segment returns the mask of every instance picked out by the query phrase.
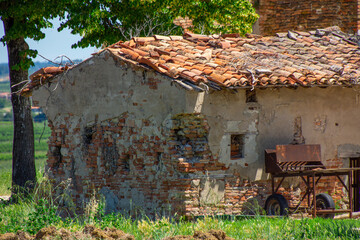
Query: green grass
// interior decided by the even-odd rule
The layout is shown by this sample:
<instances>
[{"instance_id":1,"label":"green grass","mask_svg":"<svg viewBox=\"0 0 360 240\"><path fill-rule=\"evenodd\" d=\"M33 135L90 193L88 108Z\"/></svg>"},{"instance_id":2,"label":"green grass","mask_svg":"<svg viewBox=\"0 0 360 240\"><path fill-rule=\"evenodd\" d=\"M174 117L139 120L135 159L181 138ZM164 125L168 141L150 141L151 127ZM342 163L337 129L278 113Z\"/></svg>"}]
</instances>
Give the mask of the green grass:
<instances>
[{"instance_id":1,"label":"green grass","mask_svg":"<svg viewBox=\"0 0 360 240\"><path fill-rule=\"evenodd\" d=\"M12 162L12 150L13 128L13 122L8 122L0 121L0 195L9 195L10 193L11 182ZM44 123L34 123L34 135L36 168L38 172L38 175L43 173L44 166L48 147L47 142L48 138L50 135L50 130L46 123L44 129Z\"/></svg>"},{"instance_id":2,"label":"green grass","mask_svg":"<svg viewBox=\"0 0 360 240\"><path fill-rule=\"evenodd\" d=\"M12 160L6 160L4 161L0 161L0 196L9 195L11 194L10 187L11 189L12 169ZM44 172L44 168L46 159L44 158L40 158L42 159L36 159L35 162L36 167L37 171L37 176L40 177L42 176Z\"/></svg>"},{"instance_id":3,"label":"green grass","mask_svg":"<svg viewBox=\"0 0 360 240\"><path fill-rule=\"evenodd\" d=\"M12 147L13 135L13 123L11 122L1 121L0 124L0 160L11 160ZM50 135L50 130L46 123L34 123L34 138L35 150L37 158L44 158L48 148L47 143L48 138Z\"/></svg>"},{"instance_id":4,"label":"green grass","mask_svg":"<svg viewBox=\"0 0 360 240\"><path fill-rule=\"evenodd\" d=\"M11 161L0 161L0 195L8 195L10 194L10 190L9 189L11 186L11 176L12 170L11 172L12 166Z\"/></svg>"},{"instance_id":5,"label":"green grass","mask_svg":"<svg viewBox=\"0 0 360 240\"><path fill-rule=\"evenodd\" d=\"M13 232L20 230L26 231L33 234L43 227L54 226L58 229L63 228L73 231L81 232L85 225L92 224L97 227L103 229L107 227L119 229L134 236L137 240L148 239L159 240L169 236L182 235L193 235L195 231L201 231L205 232L212 229L225 231L226 235L235 239L264 239L268 240L303 239L316 239L320 240L335 239L359 239L360 235L356 228L360 228L360 221L349 219L345 220L313 219L306 219L296 220L288 218L268 218L257 216L250 218L245 218L238 220L222 220L217 218L207 217L195 221L173 220L167 218L163 218L156 220L151 220L147 218L138 219L134 219L117 214L104 215L99 212L99 208L95 208L93 214L77 216L74 218L65 218L61 219L56 216L57 206L50 204L48 198L40 199L33 198L22 201L18 204L6 206L0 204L0 222L0 233Z\"/></svg>"},{"instance_id":6,"label":"green grass","mask_svg":"<svg viewBox=\"0 0 360 240\"><path fill-rule=\"evenodd\" d=\"M116 228L134 236L137 240L148 239L159 240L169 236L184 235L193 235L195 231L199 231L206 232L212 229L225 231L226 235L235 239L244 240L256 239L269 240L282 240L315 239L319 240L336 239L360 239L360 221L355 219L336 220L316 218L312 219L270 218L261 216L245 217L239 219L227 220L211 217L206 217L192 221L177 220L166 218L160 218L153 220L145 217L136 219L118 214L104 214L104 201L98 200L90 201L92 205L88 206L89 211L85 211L84 215L76 215L72 218L60 218L58 215L59 206L55 203L58 200L68 206L72 206L71 201L67 199L65 194L61 199L52 195L56 190L45 177L41 177L38 182L35 192L26 198L22 198L17 204L12 204L8 205L0 202L0 240L3 233L15 232L22 230L34 235L42 228L52 226L58 229L66 229L72 232L76 232L81 233L85 226L89 224L101 229L110 228Z\"/></svg>"}]
</instances>

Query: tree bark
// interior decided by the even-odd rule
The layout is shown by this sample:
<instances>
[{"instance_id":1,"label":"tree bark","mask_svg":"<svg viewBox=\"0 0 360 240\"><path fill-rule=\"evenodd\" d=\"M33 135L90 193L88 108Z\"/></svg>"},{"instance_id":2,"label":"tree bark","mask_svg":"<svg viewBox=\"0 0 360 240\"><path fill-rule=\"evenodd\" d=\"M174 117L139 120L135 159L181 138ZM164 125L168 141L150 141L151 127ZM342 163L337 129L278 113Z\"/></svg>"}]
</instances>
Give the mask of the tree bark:
<instances>
[{"instance_id":1,"label":"tree bark","mask_svg":"<svg viewBox=\"0 0 360 240\"><path fill-rule=\"evenodd\" d=\"M36 182L36 174L34 152L34 137L33 124L31 112L31 104L29 98L21 96L17 93L23 85L18 83L28 79L28 69L12 70L13 66L17 65L26 57L23 52L29 48L24 38L18 38L7 42L8 59L10 78L10 86L19 85L11 88L11 98L13 110L14 132L13 142L12 171L12 193L16 193L31 190ZM2 19L4 24L5 34L10 30L16 20L12 18L8 18L6 19Z\"/></svg>"}]
</instances>

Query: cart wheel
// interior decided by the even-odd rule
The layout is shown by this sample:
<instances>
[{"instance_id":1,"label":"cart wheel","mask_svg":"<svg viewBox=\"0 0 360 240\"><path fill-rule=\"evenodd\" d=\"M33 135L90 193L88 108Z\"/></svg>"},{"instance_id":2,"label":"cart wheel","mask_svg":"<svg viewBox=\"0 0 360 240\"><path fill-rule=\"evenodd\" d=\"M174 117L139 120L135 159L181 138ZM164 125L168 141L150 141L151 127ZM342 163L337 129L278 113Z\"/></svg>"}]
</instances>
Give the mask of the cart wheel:
<instances>
[{"instance_id":1,"label":"cart wheel","mask_svg":"<svg viewBox=\"0 0 360 240\"><path fill-rule=\"evenodd\" d=\"M331 196L325 193L321 193L317 195L316 196L316 208L319 209L335 209L335 205L333 200ZM334 218L335 214L336 213L328 213L324 214L318 214L316 215L322 218Z\"/></svg>"},{"instance_id":2,"label":"cart wheel","mask_svg":"<svg viewBox=\"0 0 360 240\"><path fill-rule=\"evenodd\" d=\"M284 216L288 215L288 205L287 201L282 195L278 194L271 194L267 199L265 204L265 208L267 215L271 215Z\"/></svg>"}]
</instances>

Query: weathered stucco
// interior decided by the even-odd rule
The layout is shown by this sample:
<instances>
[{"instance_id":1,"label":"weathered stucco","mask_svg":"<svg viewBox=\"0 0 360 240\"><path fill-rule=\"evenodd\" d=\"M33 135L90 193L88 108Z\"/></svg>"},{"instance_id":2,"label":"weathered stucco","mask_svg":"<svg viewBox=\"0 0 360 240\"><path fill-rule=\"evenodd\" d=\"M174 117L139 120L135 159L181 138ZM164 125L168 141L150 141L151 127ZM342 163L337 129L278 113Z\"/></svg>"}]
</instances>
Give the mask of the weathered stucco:
<instances>
[{"instance_id":1,"label":"weathered stucco","mask_svg":"<svg viewBox=\"0 0 360 240\"><path fill-rule=\"evenodd\" d=\"M236 93L223 91L205 95L202 99L201 112L209 122L209 146L213 155L218 156L219 162L224 163L228 168L225 173L240 177L240 179L248 179L252 182L262 182L270 177L265 171L264 154L264 149L275 149L276 145L289 144L293 142L296 131L295 126L296 119L301 119L301 130L306 144L321 144L321 158L326 167L349 167L349 157L359 157L360 138L356 134L360 129L355 119L360 118L359 103L359 88L347 88L333 87L331 88L301 88L255 89L257 102L246 102L246 90L240 90ZM230 159L230 134L245 134L244 151L244 158ZM288 190L282 193L295 202L301 192L301 180L294 178L288 178L283 185ZM328 178L319 183L319 189L334 195L341 187L334 178ZM199 93L188 92L187 96L188 100L187 111L191 112L195 108L199 109ZM342 196L334 196L336 200ZM290 189L294 193L287 193Z\"/></svg>"},{"instance_id":2,"label":"weathered stucco","mask_svg":"<svg viewBox=\"0 0 360 240\"><path fill-rule=\"evenodd\" d=\"M210 125L209 142L212 153L219 156L219 160L235 171L239 171L241 176L248 177L253 180L264 179L268 177L263 170L264 166L264 149L274 149L276 145L292 143L294 136L294 122L297 117L301 117L302 123L302 134L307 144L321 144L322 156L325 165L330 167L334 166L333 161L342 156L340 151L357 151L358 147L342 147L345 145L360 146L360 139L355 132L360 131L360 127L355 120L360 117L359 104L359 93L357 88L347 88L334 87L330 88L303 88L289 89L285 88L256 90L257 102L246 103L245 90L240 90L236 93L226 92L216 92L205 96L203 102L201 113L205 115ZM246 134L244 159L230 160L230 134L241 133ZM189 92L187 111L194 109L198 93Z\"/></svg>"},{"instance_id":3,"label":"weathered stucco","mask_svg":"<svg viewBox=\"0 0 360 240\"><path fill-rule=\"evenodd\" d=\"M105 51L60 76L49 86L43 86L34 92L33 99L44 111L48 117L53 132L50 138L47 168L51 177L58 183L71 178L72 184L72 196L79 209L89 200L94 191L104 195L108 211L120 211L131 213L137 208L151 215L181 213L189 216L212 213L225 214L237 214L245 210L244 203L258 201L261 206L269 193L269 177L264 170L264 150L280 144L289 144L294 140L295 119L301 119L301 132L307 144L321 144L323 163L329 167L340 167L347 164L350 157L359 153L360 140L356 134L360 129L355 119L360 118L358 89L334 87L322 88L274 88L232 91L226 90L207 93L187 91L171 84L171 79L136 65L125 63ZM235 159L230 158L231 134L244 134L244 157ZM296 202L301 191L297 181L292 181L280 189L286 197ZM330 192L335 192L336 185L333 181L321 185Z\"/></svg>"},{"instance_id":4,"label":"weathered stucco","mask_svg":"<svg viewBox=\"0 0 360 240\"><path fill-rule=\"evenodd\" d=\"M119 113L126 112L130 113L136 118L153 118L154 121L161 123L171 114L182 112L185 106L184 102L179 100L184 98L184 91L177 88L169 88L171 81L151 71L113 59L107 51L105 51L99 55L89 59L80 64L75 68L68 72L58 78L58 82L52 84L49 88L43 87L38 89L34 96L34 101L38 101L48 117L52 121L57 121L59 114L71 114L81 117L83 125L96 120L99 121L119 116Z\"/></svg>"}]
</instances>

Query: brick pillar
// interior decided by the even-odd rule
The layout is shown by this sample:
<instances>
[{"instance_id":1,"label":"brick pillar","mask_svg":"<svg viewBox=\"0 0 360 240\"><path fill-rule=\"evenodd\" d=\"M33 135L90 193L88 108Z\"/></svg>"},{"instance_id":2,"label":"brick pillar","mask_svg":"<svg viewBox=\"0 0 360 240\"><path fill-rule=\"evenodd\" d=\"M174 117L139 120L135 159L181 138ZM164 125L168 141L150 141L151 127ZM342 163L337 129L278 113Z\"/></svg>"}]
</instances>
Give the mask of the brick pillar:
<instances>
[{"instance_id":1,"label":"brick pillar","mask_svg":"<svg viewBox=\"0 0 360 240\"><path fill-rule=\"evenodd\" d=\"M173 22L174 24L179 26L182 27L185 33L188 32L192 32L188 29L190 28L194 25L192 25L192 20L187 17L177 17Z\"/></svg>"}]
</instances>

